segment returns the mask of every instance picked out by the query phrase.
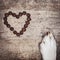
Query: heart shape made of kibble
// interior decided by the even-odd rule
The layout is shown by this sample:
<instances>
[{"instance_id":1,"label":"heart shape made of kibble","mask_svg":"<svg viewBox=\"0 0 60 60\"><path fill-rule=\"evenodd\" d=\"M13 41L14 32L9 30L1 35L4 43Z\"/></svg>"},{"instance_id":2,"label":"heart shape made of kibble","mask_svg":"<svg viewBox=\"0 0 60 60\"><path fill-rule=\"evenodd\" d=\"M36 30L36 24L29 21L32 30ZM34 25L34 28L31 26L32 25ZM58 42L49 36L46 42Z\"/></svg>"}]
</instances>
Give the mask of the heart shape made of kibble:
<instances>
[{"instance_id":1,"label":"heart shape made of kibble","mask_svg":"<svg viewBox=\"0 0 60 60\"><path fill-rule=\"evenodd\" d=\"M17 14L10 11L9 12L4 14L4 19L3 17L4 23L7 27L8 28L12 31L13 31L14 35L15 33L17 37L18 36L23 35L23 34L26 30L26 29L30 23L31 19L30 15L31 17L30 13L25 12L27 11L19 12L18 16ZM17 18L18 20L21 16L26 15L27 17L27 21L25 21L25 23L20 32L18 33L15 29L14 31L14 27L13 27L8 23L7 18L8 17L10 16L8 15L12 15L12 16Z\"/></svg>"}]
</instances>

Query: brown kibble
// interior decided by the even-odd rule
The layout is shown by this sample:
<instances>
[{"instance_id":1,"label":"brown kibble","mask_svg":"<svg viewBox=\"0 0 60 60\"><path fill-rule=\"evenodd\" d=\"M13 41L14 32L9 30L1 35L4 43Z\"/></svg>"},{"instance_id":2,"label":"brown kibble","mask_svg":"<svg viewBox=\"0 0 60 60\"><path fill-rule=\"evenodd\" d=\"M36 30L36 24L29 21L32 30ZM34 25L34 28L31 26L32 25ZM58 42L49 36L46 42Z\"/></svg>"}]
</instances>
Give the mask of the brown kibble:
<instances>
[{"instance_id":1,"label":"brown kibble","mask_svg":"<svg viewBox=\"0 0 60 60\"><path fill-rule=\"evenodd\" d=\"M15 35L20 36L20 34L18 33Z\"/></svg>"},{"instance_id":2,"label":"brown kibble","mask_svg":"<svg viewBox=\"0 0 60 60\"><path fill-rule=\"evenodd\" d=\"M24 34L23 33L23 31L20 31L20 35Z\"/></svg>"},{"instance_id":3,"label":"brown kibble","mask_svg":"<svg viewBox=\"0 0 60 60\"><path fill-rule=\"evenodd\" d=\"M4 17L3 20L6 21L7 21L7 17Z\"/></svg>"},{"instance_id":4,"label":"brown kibble","mask_svg":"<svg viewBox=\"0 0 60 60\"><path fill-rule=\"evenodd\" d=\"M30 19L32 18L27 18L28 21L32 20Z\"/></svg>"},{"instance_id":5,"label":"brown kibble","mask_svg":"<svg viewBox=\"0 0 60 60\"><path fill-rule=\"evenodd\" d=\"M24 28L22 28L23 33L25 31L27 30Z\"/></svg>"},{"instance_id":6,"label":"brown kibble","mask_svg":"<svg viewBox=\"0 0 60 60\"><path fill-rule=\"evenodd\" d=\"M12 27L10 27L10 30L13 31L15 29Z\"/></svg>"},{"instance_id":7,"label":"brown kibble","mask_svg":"<svg viewBox=\"0 0 60 60\"><path fill-rule=\"evenodd\" d=\"M29 26L25 24L24 27L25 28L27 28Z\"/></svg>"},{"instance_id":8,"label":"brown kibble","mask_svg":"<svg viewBox=\"0 0 60 60\"><path fill-rule=\"evenodd\" d=\"M11 16L16 17L16 14L14 13L11 14L13 15Z\"/></svg>"},{"instance_id":9,"label":"brown kibble","mask_svg":"<svg viewBox=\"0 0 60 60\"><path fill-rule=\"evenodd\" d=\"M5 17L8 17L10 15L7 13L5 13Z\"/></svg>"},{"instance_id":10,"label":"brown kibble","mask_svg":"<svg viewBox=\"0 0 60 60\"><path fill-rule=\"evenodd\" d=\"M19 17L19 15L16 15L17 20Z\"/></svg>"},{"instance_id":11,"label":"brown kibble","mask_svg":"<svg viewBox=\"0 0 60 60\"><path fill-rule=\"evenodd\" d=\"M19 16L22 16L22 14L23 13L19 12Z\"/></svg>"},{"instance_id":12,"label":"brown kibble","mask_svg":"<svg viewBox=\"0 0 60 60\"><path fill-rule=\"evenodd\" d=\"M10 24L7 24L7 27L10 28Z\"/></svg>"},{"instance_id":13,"label":"brown kibble","mask_svg":"<svg viewBox=\"0 0 60 60\"><path fill-rule=\"evenodd\" d=\"M3 18L4 20L4 24L12 31L14 31L12 32L18 36L23 35L23 34L26 30L26 29L30 23L31 20L30 15L29 13L26 13L26 11L20 12L19 13L17 16L16 13L12 13L10 10L8 13L5 13L5 17ZM10 27L12 26L8 23L7 18L9 15L13 15L12 16L17 18L17 19L23 15L26 15L27 17L27 22L26 20L24 26L18 34L17 31L15 31L13 27Z\"/></svg>"},{"instance_id":14,"label":"brown kibble","mask_svg":"<svg viewBox=\"0 0 60 60\"><path fill-rule=\"evenodd\" d=\"M29 24L31 23L28 21L26 21L27 26Z\"/></svg>"},{"instance_id":15,"label":"brown kibble","mask_svg":"<svg viewBox=\"0 0 60 60\"><path fill-rule=\"evenodd\" d=\"M26 11L23 11L23 15L26 15Z\"/></svg>"},{"instance_id":16,"label":"brown kibble","mask_svg":"<svg viewBox=\"0 0 60 60\"><path fill-rule=\"evenodd\" d=\"M28 12L27 15L27 17L30 17L31 16Z\"/></svg>"},{"instance_id":17,"label":"brown kibble","mask_svg":"<svg viewBox=\"0 0 60 60\"><path fill-rule=\"evenodd\" d=\"M17 31L13 31L14 34L17 34Z\"/></svg>"},{"instance_id":18,"label":"brown kibble","mask_svg":"<svg viewBox=\"0 0 60 60\"><path fill-rule=\"evenodd\" d=\"M12 15L12 12L10 11L7 13L10 15Z\"/></svg>"},{"instance_id":19,"label":"brown kibble","mask_svg":"<svg viewBox=\"0 0 60 60\"><path fill-rule=\"evenodd\" d=\"M6 21L4 21L4 24L7 25L9 23Z\"/></svg>"}]
</instances>

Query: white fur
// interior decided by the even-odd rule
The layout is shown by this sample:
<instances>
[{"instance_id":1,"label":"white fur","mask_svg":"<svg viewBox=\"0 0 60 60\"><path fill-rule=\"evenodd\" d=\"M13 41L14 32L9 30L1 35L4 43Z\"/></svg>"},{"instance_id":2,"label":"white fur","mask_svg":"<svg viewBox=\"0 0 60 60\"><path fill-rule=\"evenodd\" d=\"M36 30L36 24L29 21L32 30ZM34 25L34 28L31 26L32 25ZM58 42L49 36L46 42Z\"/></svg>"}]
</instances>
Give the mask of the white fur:
<instances>
[{"instance_id":1,"label":"white fur","mask_svg":"<svg viewBox=\"0 0 60 60\"><path fill-rule=\"evenodd\" d=\"M56 43L56 39L55 41L54 37L52 33L50 33L44 37L41 44L40 45L41 51L40 49L43 59L44 60L56 60L56 49L57 51ZM51 39L50 40L50 38L51 38Z\"/></svg>"}]
</instances>

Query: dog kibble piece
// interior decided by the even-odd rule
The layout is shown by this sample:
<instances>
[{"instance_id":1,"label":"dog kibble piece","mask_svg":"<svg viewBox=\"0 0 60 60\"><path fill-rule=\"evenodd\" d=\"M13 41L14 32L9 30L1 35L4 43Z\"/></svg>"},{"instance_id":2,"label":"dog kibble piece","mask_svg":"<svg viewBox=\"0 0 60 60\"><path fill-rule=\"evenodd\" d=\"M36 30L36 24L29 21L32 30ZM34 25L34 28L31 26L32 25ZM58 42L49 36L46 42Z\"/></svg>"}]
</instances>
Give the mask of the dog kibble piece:
<instances>
[{"instance_id":1,"label":"dog kibble piece","mask_svg":"<svg viewBox=\"0 0 60 60\"><path fill-rule=\"evenodd\" d=\"M18 20L19 16L19 15L17 15L16 17Z\"/></svg>"},{"instance_id":2,"label":"dog kibble piece","mask_svg":"<svg viewBox=\"0 0 60 60\"><path fill-rule=\"evenodd\" d=\"M31 14L27 13L27 17L30 17L30 15Z\"/></svg>"},{"instance_id":3,"label":"dog kibble piece","mask_svg":"<svg viewBox=\"0 0 60 60\"><path fill-rule=\"evenodd\" d=\"M17 32L15 31L12 32L15 34L17 34Z\"/></svg>"},{"instance_id":4,"label":"dog kibble piece","mask_svg":"<svg viewBox=\"0 0 60 60\"><path fill-rule=\"evenodd\" d=\"M12 27L10 27L10 30L13 31L15 29Z\"/></svg>"},{"instance_id":5,"label":"dog kibble piece","mask_svg":"<svg viewBox=\"0 0 60 60\"><path fill-rule=\"evenodd\" d=\"M19 16L22 16L22 14L23 13L19 12Z\"/></svg>"},{"instance_id":6,"label":"dog kibble piece","mask_svg":"<svg viewBox=\"0 0 60 60\"><path fill-rule=\"evenodd\" d=\"M6 21L7 19L7 17L2 18Z\"/></svg>"},{"instance_id":7,"label":"dog kibble piece","mask_svg":"<svg viewBox=\"0 0 60 60\"><path fill-rule=\"evenodd\" d=\"M27 28L29 26L25 24L24 27L25 28Z\"/></svg>"},{"instance_id":8,"label":"dog kibble piece","mask_svg":"<svg viewBox=\"0 0 60 60\"><path fill-rule=\"evenodd\" d=\"M8 17L10 15L6 13L5 12L5 17Z\"/></svg>"},{"instance_id":9,"label":"dog kibble piece","mask_svg":"<svg viewBox=\"0 0 60 60\"><path fill-rule=\"evenodd\" d=\"M27 30L23 28L22 29L23 32Z\"/></svg>"},{"instance_id":10,"label":"dog kibble piece","mask_svg":"<svg viewBox=\"0 0 60 60\"><path fill-rule=\"evenodd\" d=\"M26 11L23 11L23 15L26 15Z\"/></svg>"},{"instance_id":11,"label":"dog kibble piece","mask_svg":"<svg viewBox=\"0 0 60 60\"><path fill-rule=\"evenodd\" d=\"M10 24L7 24L7 27L10 28Z\"/></svg>"},{"instance_id":12,"label":"dog kibble piece","mask_svg":"<svg viewBox=\"0 0 60 60\"><path fill-rule=\"evenodd\" d=\"M9 23L6 21L4 21L4 24L7 25Z\"/></svg>"},{"instance_id":13,"label":"dog kibble piece","mask_svg":"<svg viewBox=\"0 0 60 60\"><path fill-rule=\"evenodd\" d=\"M18 33L15 35L20 36L20 34Z\"/></svg>"},{"instance_id":14,"label":"dog kibble piece","mask_svg":"<svg viewBox=\"0 0 60 60\"><path fill-rule=\"evenodd\" d=\"M9 11L8 14L11 15L12 13L13 12Z\"/></svg>"}]
</instances>

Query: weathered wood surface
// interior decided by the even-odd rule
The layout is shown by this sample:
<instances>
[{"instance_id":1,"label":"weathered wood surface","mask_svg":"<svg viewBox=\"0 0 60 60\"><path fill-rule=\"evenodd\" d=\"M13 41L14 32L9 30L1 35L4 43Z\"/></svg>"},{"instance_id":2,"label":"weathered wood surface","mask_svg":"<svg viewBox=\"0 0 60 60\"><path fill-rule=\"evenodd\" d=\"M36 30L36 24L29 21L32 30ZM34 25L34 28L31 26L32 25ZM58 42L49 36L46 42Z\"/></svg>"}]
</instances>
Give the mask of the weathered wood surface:
<instances>
[{"instance_id":1,"label":"weathered wood surface","mask_svg":"<svg viewBox=\"0 0 60 60\"><path fill-rule=\"evenodd\" d=\"M39 51L38 44L41 40L41 36L43 33L44 32L49 29L46 28L48 28L54 32L55 37L57 41L58 47L58 55L57 60L60 60L59 57L60 53L59 49L60 51L60 0L22 0L24 1L20 0L0 0L0 60L16 60L14 59L18 60L21 59L21 60L25 59L23 60L40 60L40 56L41 58ZM4 15L5 12L9 12L7 11L12 11L16 13L17 14L21 11L26 11L31 14L31 17L32 21L30 23L29 27L28 27L26 32L20 37L15 36L3 23L3 19ZM25 16L16 21L16 19L11 16L10 15L8 19L10 24L18 31L22 28L23 25L25 20L26 20L26 17Z\"/></svg>"}]
</instances>

